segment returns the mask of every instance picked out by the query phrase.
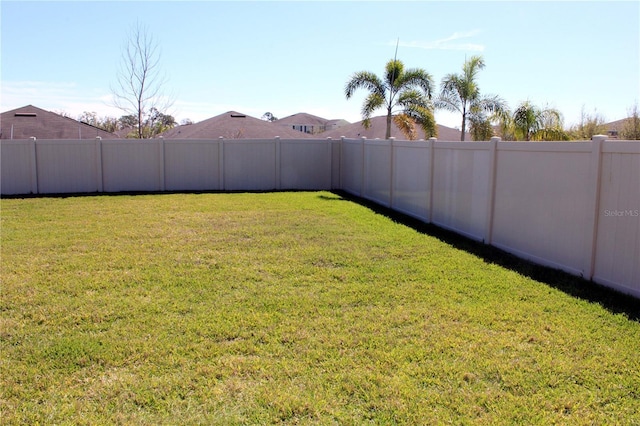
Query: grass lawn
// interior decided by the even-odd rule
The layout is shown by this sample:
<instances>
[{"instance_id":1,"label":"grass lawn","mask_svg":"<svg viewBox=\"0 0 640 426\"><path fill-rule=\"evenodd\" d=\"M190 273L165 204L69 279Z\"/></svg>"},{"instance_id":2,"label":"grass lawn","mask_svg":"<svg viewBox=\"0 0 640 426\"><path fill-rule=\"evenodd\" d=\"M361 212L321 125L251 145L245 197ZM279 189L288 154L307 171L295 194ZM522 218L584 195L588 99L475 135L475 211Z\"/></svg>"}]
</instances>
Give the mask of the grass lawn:
<instances>
[{"instance_id":1,"label":"grass lawn","mask_svg":"<svg viewBox=\"0 0 640 426\"><path fill-rule=\"evenodd\" d=\"M365 424L640 424L640 303L565 274L530 265L492 249L408 220L330 192L179 194L2 199L1 234L0 423L5 424Z\"/></svg>"}]
</instances>

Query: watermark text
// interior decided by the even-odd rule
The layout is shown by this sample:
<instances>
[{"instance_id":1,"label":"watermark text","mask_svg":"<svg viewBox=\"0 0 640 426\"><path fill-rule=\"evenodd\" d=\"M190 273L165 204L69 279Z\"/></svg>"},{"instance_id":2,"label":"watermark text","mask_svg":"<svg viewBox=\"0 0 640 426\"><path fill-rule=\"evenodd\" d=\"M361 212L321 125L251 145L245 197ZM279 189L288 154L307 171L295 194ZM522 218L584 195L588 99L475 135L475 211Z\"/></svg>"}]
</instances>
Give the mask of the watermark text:
<instances>
[{"instance_id":1,"label":"watermark text","mask_svg":"<svg viewBox=\"0 0 640 426\"><path fill-rule=\"evenodd\" d=\"M640 209L604 209L603 213L605 217L640 217Z\"/></svg>"}]
</instances>

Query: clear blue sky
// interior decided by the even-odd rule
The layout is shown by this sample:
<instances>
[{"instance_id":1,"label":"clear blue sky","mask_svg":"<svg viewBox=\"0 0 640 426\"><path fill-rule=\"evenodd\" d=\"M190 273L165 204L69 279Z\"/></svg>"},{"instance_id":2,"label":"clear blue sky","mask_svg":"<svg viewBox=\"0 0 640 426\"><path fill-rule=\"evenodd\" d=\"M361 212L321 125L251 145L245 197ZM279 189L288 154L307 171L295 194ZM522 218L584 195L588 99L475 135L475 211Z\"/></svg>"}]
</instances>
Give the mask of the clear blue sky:
<instances>
[{"instance_id":1,"label":"clear blue sky","mask_svg":"<svg viewBox=\"0 0 640 426\"><path fill-rule=\"evenodd\" d=\"M381 76L385 63L392 58L399 38L398 58L408 67L424 67L438 83L446 73L459 72L466 56L483 55L487 66L478 77L482 93L501 95L512 108L523 100L560 109L568 126L578 121L582 107L589 113L599 112L608 122L625 117L635 102L640 102L640 1L556 2L483 1L473 2L358 2L243 2L198 1L194 2L28 2L1 1L1 111L30 104L76 116L87 110L118 117L123 113L109 106L110 86L114 84L126 33L138 21L146 26L162 48L161 65L168 78L167 89L176 98L171 112L179 121L188 117L196 122L233 109L259 118L266 110L281 118L301 111L332 119L336 117L358 122L364 91L347 102L342 89L353 72L367 69ZM459 127L459 117L437 112L436 117L441 124Z\"/></svg>"}]
</instances>

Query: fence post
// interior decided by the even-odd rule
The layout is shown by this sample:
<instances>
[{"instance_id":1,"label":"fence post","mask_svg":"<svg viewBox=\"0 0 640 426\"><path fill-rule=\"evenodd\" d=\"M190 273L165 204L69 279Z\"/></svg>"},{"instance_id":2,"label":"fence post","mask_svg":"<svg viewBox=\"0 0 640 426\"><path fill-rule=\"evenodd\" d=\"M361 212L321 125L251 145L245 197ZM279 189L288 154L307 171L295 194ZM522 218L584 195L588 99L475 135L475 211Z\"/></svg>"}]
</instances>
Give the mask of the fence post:
<instances>
[{"instance_id":1,"label":"fence post","mask_svg":"<svg viewBox=\"0 0 640 426\"><path fill-rule=\"evenodd\" d=\"M166 187L166 179L165 172L166 168L165 159L165 145L163 136L159 136L158 148L159 150L159 182L161 191L165 191Z\"/></svg>"},{"instance_id":2,"label":"fence post","mask_svg":"<svg viewBox=\"0 0 640 426\"><path fill-rule=\"evenodd\" d=\"M389 196L389 208L393 208L394 190L394 175L395 153L395 146L394 148L395 137L389 137L390 145L390 170L389 181L390 185Z\"/></svg>"},{"instance_id":3,"label":"fence post","mask_svg":"<svg viewBox=\"0 0 640 426\"><path fill-rule=\"evenodd\" d=\"M487 208L485 230L485 234L483 239L485 244L491 244L492 241L493 221L495 202L496 170L497 166L496 162L497 160L497 144L501 141L501 137L492 137L489 143L489 162L488 191Z\"/></svg>"},{"instance_id":4,"label":"fence post","mask_svg":"<svg viewBox=\"0 0 640 426\"><path fill-rule=\"evenodd\" d=\"M328 148L328 166L329 186L329 190L333 189L333 141L331 137L326 137L326 141Z\"/></svg>"},{"instance_id":5,"label":"fence post","mask_svg":"<svg viewBox=\"0 0 640 426\"><path fill-rule=\"evenodd\" d=\"M340 190L344 190L343 185L343 168L344 148L344 144L345 136L341 136L340 140L339 151L339 165L338 163L339 172L338 170L339 175L338 182L339 188Z\"/></svg>"},{"instance_id":6,"label":"fence post","mask_svg":"<svg viewBox=\"0 0 640 426\"><path fill-rule=\"evenodd\" d=\"M432 223L433 199L433 185L434 167L435 163L434 158L434 146L437 141L437 137L432 137L428 139L428 151L429 159L428 166L429 168L427 190L428 190L428 202L427 223Z\"/></svg>"},{"instance_id":7,"label":"fence post","mask_svg":"<svg viewBox=\"0 0 640 426\"><path fill-rule=\"evenodd\" d=\"M281 159L280 157L281 155L280 136L275 136L275 171L274 169L275 175L275 184L276 190L280 190L281 186L281 175L280 171Z\"/></svg>"},{"instance_id":8,"label":"fence post","mask_svg":"<svg viewBox=\"0 0 640 426\"><path fill-rule=\"evenodd\" d=\"M594 277L597 246L597 238L599 219L602 158L602 149L603 143L607 138L607 136L601 135L596 135L592 137L592 147L590 159L590 163L589 176L587 184L587 188L591 188L590 195L590 207L587 218L588 223L592 225L587 227L587 231L585 261L584 273L586 274L585 278L590 280Z\"/></svg>"},{"instance_id":9,"label":"fence post","mask_svg":"<svg viewBox=\"0 0 640 426\"><path fill-rule=\"evenodd\" d=\"M37 162L36 141L36 137L32 136L29 143L30 144L31 158L31 192L34 194L38 194L38 177Z\"/></svg>"},{"instance_id":10,"label":"fence post","mask_svg":"<svg viewBox=\"0 0 640 426\"><path fill-rule=\"evenodd\" d=\"M359 197L363 197L364 191L365 175L366 177L365 169L366 165L365 156L365 145L366 137L362 136L361 139L361 177L360 186Z\"/></svg>"},{"instance_id":11,"label":"fence post","mask_svg":"<svg viewBox=\"0 0 640 426\"><path fill-rule=\"evenodd\" d=\"M96 176L97 192L103 192L103 176L102 153L102 139L100 136L96 136L95 143L95 148L96 170Z\"/></svg>"},{"instance_id":12,"label":"fence post","mask_svg":"<svg viewBox=\"0 0 640 426\"><path fill-rule=\"evenodd\" d=\"M218 139L218 164L219 190L225 190L225 182L224 159L224 137L220 136Z\"/></svg>"}]
</instances>

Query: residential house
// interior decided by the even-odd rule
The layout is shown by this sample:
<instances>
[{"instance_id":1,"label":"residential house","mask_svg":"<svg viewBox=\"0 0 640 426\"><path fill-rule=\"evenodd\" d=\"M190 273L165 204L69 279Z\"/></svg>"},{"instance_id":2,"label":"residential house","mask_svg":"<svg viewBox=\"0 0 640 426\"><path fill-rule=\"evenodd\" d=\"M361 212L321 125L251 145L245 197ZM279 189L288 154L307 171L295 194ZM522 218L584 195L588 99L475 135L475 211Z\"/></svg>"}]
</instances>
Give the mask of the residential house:
<instances>
[{"instance_id":1,"label":"residential house","mask_svg":"<svg viewBox=\"0 0 640 426\"><path fill-rule=\"evenodd\" d=\"M317 135L329 130L331 130L349 124L346 120L330 120L307 113L298 113L275 121L274 124L279 125L308 134Z\"/></svg>"},{"instance_id":2,"label":"residential house","mask_svg":"<svg viewBox=\"0 0 640 426\"><path fill-rule=\"evenodd\" d=\"M285 128L274 123L249 116L245 114L233 111L229 111L217 116L192 124L176 126L160 135L166 139L217 139L220 137L227 139L269 139L278 136L283 139L299 139L311 136L292 129Z\"/></svg>"},{"instance_id":3,"label":"residential house","mask_svg":"<svg viewBox=\"0 0 640 426\"><path fill-rule=\"evenodd\" d=\"M604 125L607 129L607 134L609 139L620 139L623 131L627 122L631 120L631 118L626 118L608 123Z\"/></svg>"}]
</instances>

